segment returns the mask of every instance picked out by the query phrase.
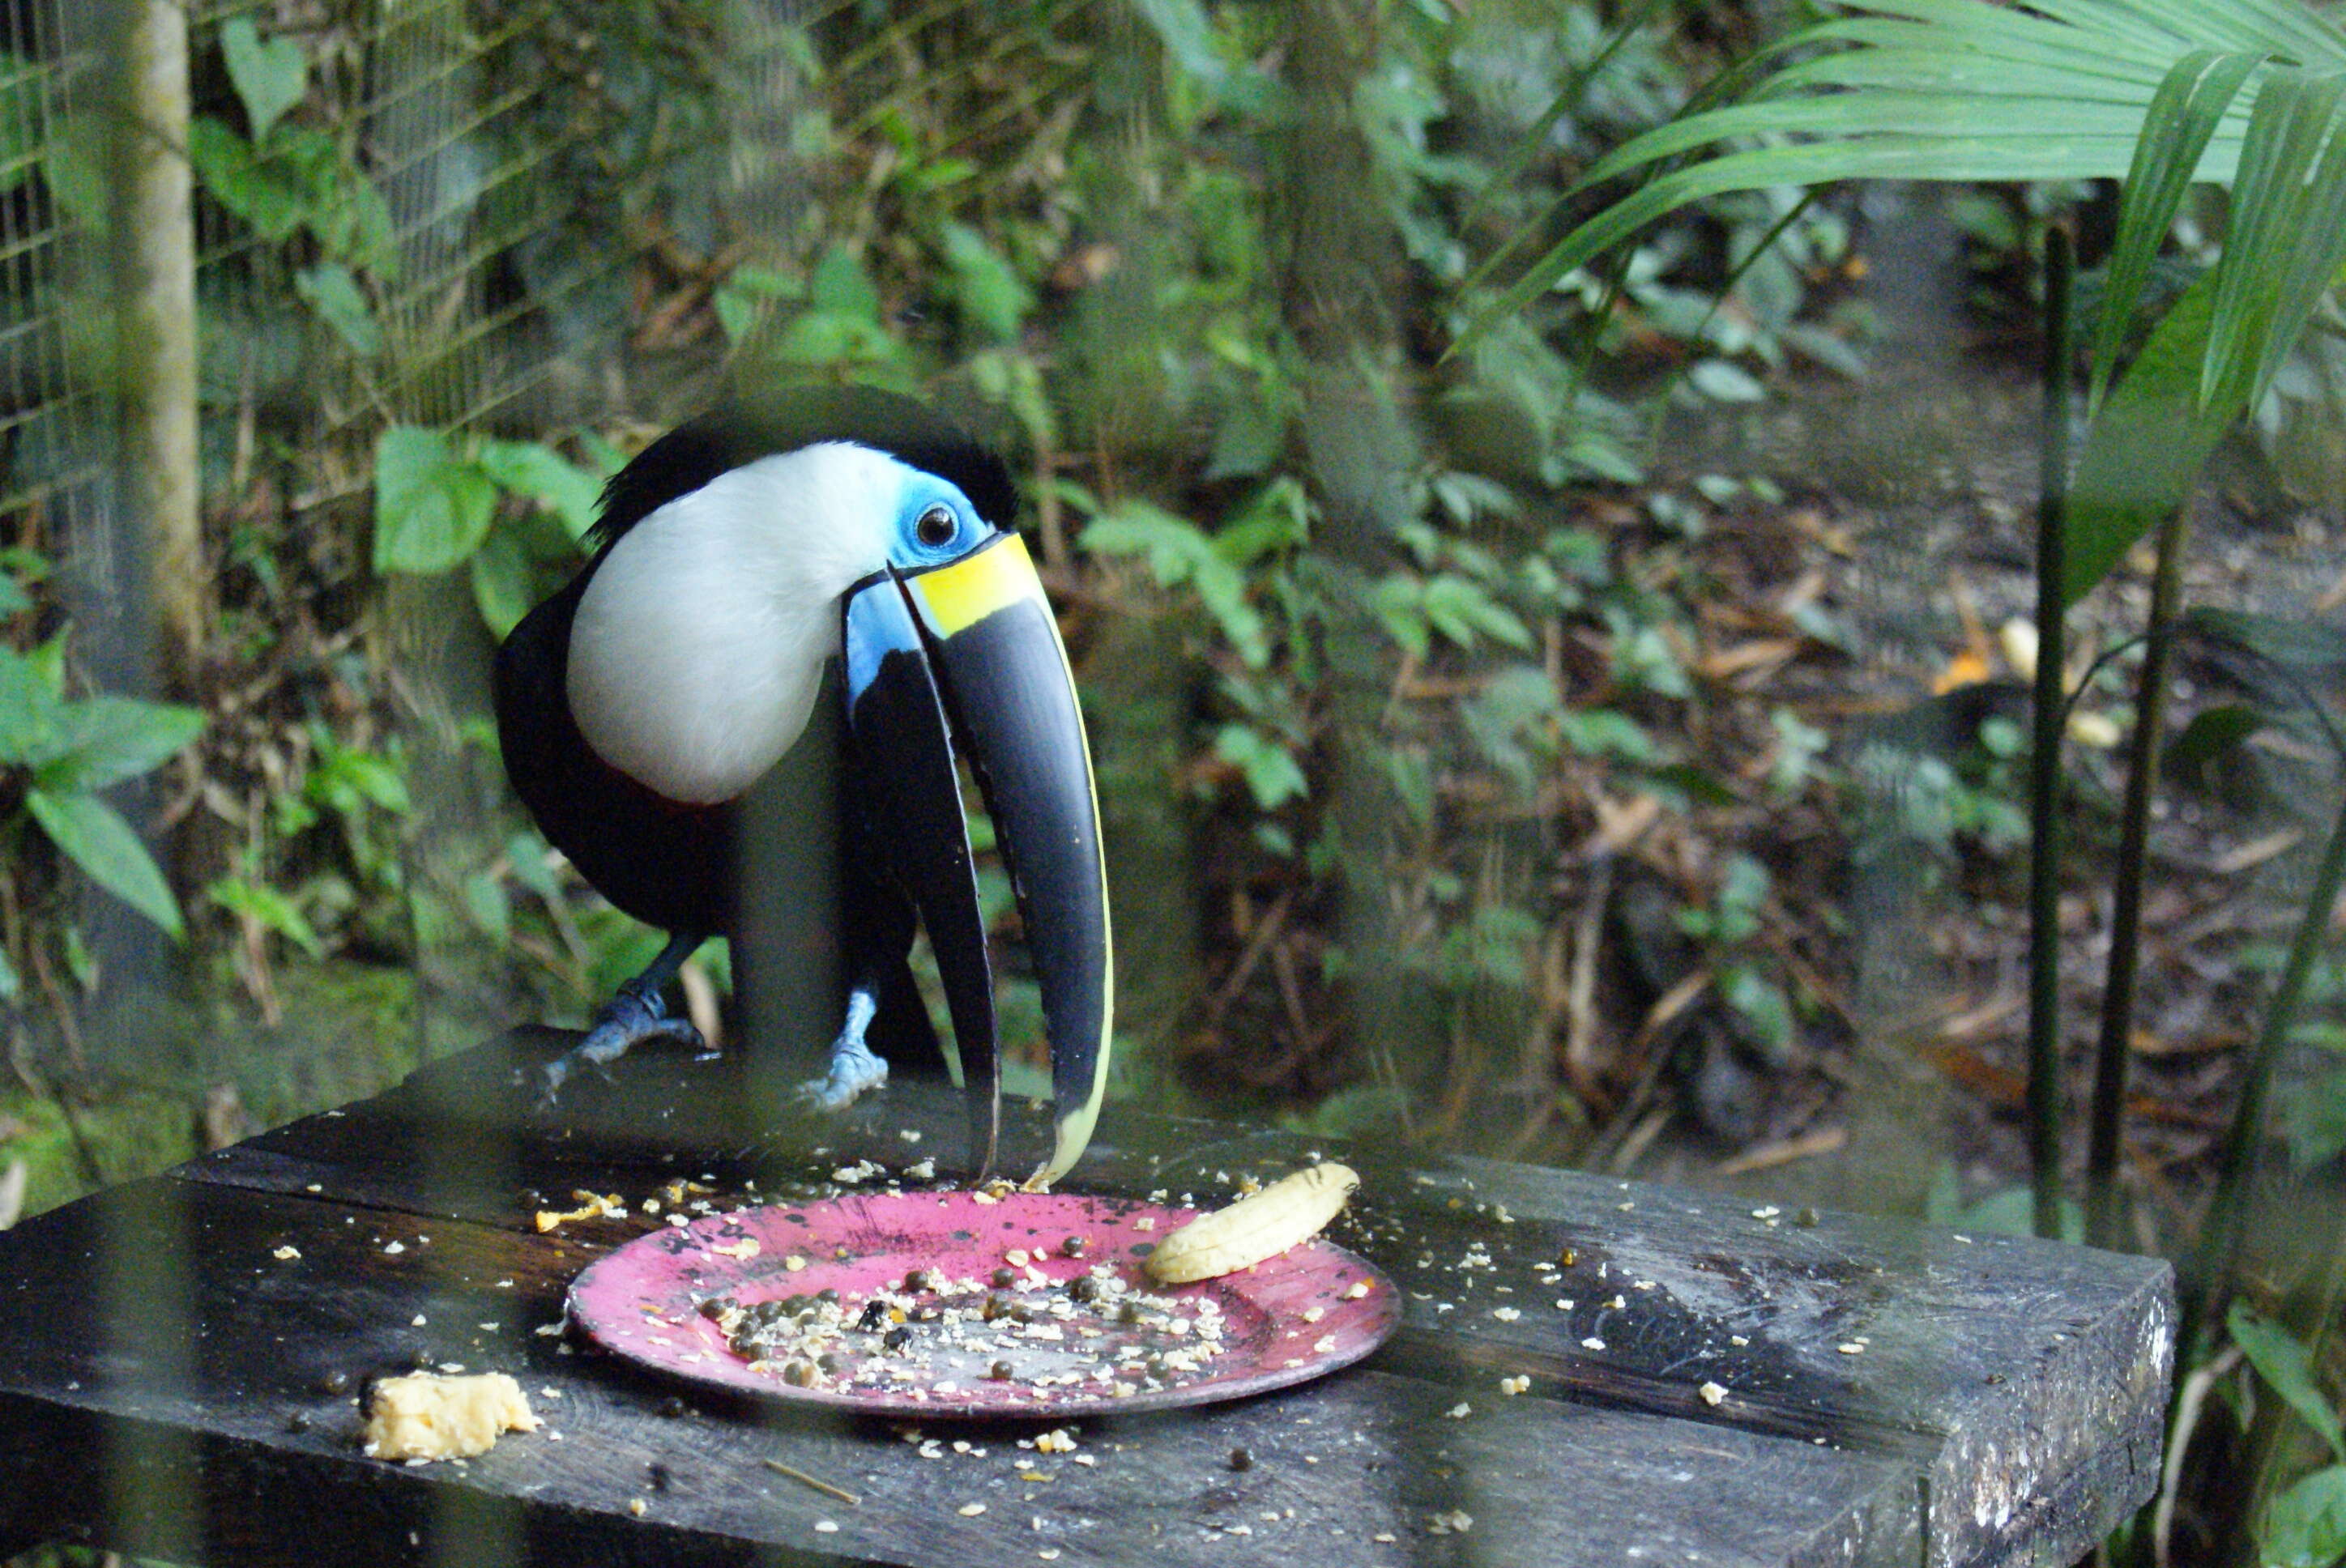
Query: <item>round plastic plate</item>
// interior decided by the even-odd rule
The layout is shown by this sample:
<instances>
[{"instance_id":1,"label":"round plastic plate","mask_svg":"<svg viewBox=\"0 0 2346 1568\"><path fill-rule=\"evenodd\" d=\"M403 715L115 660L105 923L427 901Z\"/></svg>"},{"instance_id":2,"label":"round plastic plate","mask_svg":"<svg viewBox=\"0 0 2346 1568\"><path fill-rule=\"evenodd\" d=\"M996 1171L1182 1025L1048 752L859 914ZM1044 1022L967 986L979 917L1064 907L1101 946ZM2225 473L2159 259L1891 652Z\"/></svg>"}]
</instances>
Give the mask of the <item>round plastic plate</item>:
<instances>
[{"instance_id":1,"label":"round plastic plate","mask_svg":"<svg viewBox=\"0 0 2346 1568\"><path fill-rule=\"evenodd\" d=\"M1365 1358L1399 1325L1401 1305L1392 1283L1362 1257L1318 1238L1247 1270L1180 1287L1158 1287L1140 1268L1156 1241L1195 1216L1195 1211L1067 1194L1007 1194L988 1202L968 1190L858 1195L714 1215L636 1238L586 1268L570 1288L569 1315L595 1341L623 1357L693 1380L795 1402L886 1415L1060 1418L1211 1403L1308 1381ZM801 1387L772 1359L753 1366L700 1308L714 1298L748 1307L831 1290L855 1321L875 1292L890 1292L876 1329L836 1338L831 1370ZM932 1287L908 1294L917 1307L963 1308L961 1324L911 1314L895 1348L882 1349L889 1304L903 1304L906 1274L926 1269ZM1105 1265L1127 1288L1079 1305L1067 1283ZM1000 1322L978 1322L976 1308L996 1294ZM1120 1320L1115 1308L1135 1290L1139 1321Z\"/></svg>"}]
</instances>

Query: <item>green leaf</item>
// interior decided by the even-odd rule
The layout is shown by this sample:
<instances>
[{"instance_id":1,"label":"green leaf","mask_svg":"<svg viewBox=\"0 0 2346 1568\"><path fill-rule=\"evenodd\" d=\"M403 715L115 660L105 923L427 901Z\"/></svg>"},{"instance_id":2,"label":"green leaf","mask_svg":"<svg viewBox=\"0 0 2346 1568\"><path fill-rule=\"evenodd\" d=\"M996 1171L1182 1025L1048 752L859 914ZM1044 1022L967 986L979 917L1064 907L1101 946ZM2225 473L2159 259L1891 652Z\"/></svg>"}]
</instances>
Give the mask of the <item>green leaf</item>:
<instances>
[{"instance_id":1,"label":"green leaf","mask_svg":"<svg viewBox=\"0 0 2346 1568\"><path fill-rule=\"evenodd\" d=\"M1790 1002L1782 987L1745 964L1728 964L1719 972L1717 982L1720 997L1752 1027L1760 1043L1774 1053L1789 1052L1797 1036L1797 1026Z\"/></svg>"},{"instance_id":2,"label":"green leaf","mask_svg":"<svg viewBox=\"0 0 2346 1568\"><path fill-rule=\"evenodd\" d=\"M527 556L508 529L493 529L469 564L470 579L475 603L484 625L501 642L532 609L536 601L534 580Z\"/></svg>"},{"instance_id":3,"label":"green leaf","mask_svg":"<svg viewBox=\"0 0 2346 1568\"><path fill-rule=\"evenodd\" d=\"M348 348L363 358L380 354L382 346L382 331L352 269L338 262L326 262L297 271L294 281L297 292Z\"/></svg>"},{"instance_id":4,"label":"green leaf","mask_svg":"<svg viewBox=\"0 0 2346 1568\"><path fill-rule=\"evenodd\" d=\"M1557 746L1556 728L1563 709L1554 681L1543 667L1515 664L1496 673L1459 711L1460 721L1482 755L1509 778L1519 792L1529 793L1535 779L1534 754L1553 755Z\"/></svg>"},{"instance_id":5,"label":"green leaf","mask_svg":"<svg viewBox=\"0 0 2346 1568\"><path fill-rule=\"evenodd\" d=\"M1035 302L1035 296L1007 261L974 229L960 223L946 223L942 235L945 258L954 276L956 296L964 317L995 340L1014 338Z\"/></svg>"},{"instance_id":6,"label":"green leaf","mask_svg":"<svg viewBox=\"0 0 2346 1568\"><path fill-rule=\"evenodd\" d=\"M1250 667L1261 668L1268 661L1270 651L1262 616L1247 602L1244 575L1217 550L1213 540L1189 522L1146 502L1126 501L1089 523L1078 540L1085 551L1106 555L1145 555L1158 585L1168 587L1189 583L1217 620L1224 635Z\"/></svg>"},{"instance_id":7,"label":"green leaf","mask_svg":"<svg viewBox=\"0 0 2346 1568\"><path fill-rule=\"evenodd\" d=\"M2287 1330L2259 1317L2244 1304L2234 1304L2228 1319L2231 1337L2263 1380L2290 1406L2341 1459L2346 1459L2346 1432L2342 1432L2338 1413L2318 1386L2308 1346Z\"/></svg>"},{"instance_id":8,"label":"green leaf","mask_svg":"<svg viewBox=\"0 0 2346 1568\"><path fill-rule=\"evenodd\" d=\"M1954 1216L1953 1222L1965 1231L1982 1231L2023 1237L2035 1236L2034 1193L2027 1186L2014 1186L1991 1195ZM2083 1242L2084 1219L2082 1207L2073 1200L2062 1200L2058 1218L2059 1239L2074 1245Z\"/></svg>"},{"instance_id":9,"label":"green leaf","mask_svg":"<svg viewBox=\"0 0 2346 1568\"><path fill-rule=\"evenodd\" d=\"M1532 647L1532 635L1517 616L1498 604L1479 585L1465 577L1442 573L1426 585L1423 600L1424 612L1432 626L1462 647L1474 647L1478 632L1519 650Z\"/></svg>"},{"instance_id":10,"label":"green leaf","mask_svg":"<svg viewBox=\"0 0 2346 1568\"><path fill-rule=\"evenodd\" d=\"M2178 631L2202 645L2241 652L2303 677L2329 679L2346 672L2346 635L2325 620L2313 617L2283 616L2212 606L2193 606L2179 617Z\"/></svg>"},{"instance_id":11,"label":"green leaf","mask_svg":"<svg viewBox=\"0 0 2346 1568\"><path fill-rule=\"evenodd\" d=\"M297 944L313 959L323 959L324 948L315 930L296 904L281 891L266 883L237 877L217 879L205 889L208 896L218 905L234 914L250 918L260 926Z\"/></svg>"},{"instance_id":12,"label":"green leaf","mask_svg":"<svg viewBox=\"0 0 2346 1568\"><path fill-rule=\"evenodd\" d=\"M1728 361L1718 359L1705 359L1695 363L1688 370L1688 381L1701 393L1714 402L1728 403L1747 403L1763 401L1766 395L1765 388L1760 382L1740 367Z\"/></svg>"},{"instance_id":13,"label":"green leaf","mask_svg":"<svg viewBox=\"0 0 2346 1568\"><path fill-rule=\"evenodd\" d=\"M2103 403L2089 425L2072 484L2063 602L2071 605L2102 580L2156 522L2184 502L2232 415L2199 405L2196 392L2214 304L2213 276L2202 278L2176 300Z\"/></svg>"},{"instance_id":14,"label":"green leaf","mask_svg":"<svg viewBox=\"0 0 2346 1568\"><path fill-rule=\"evenodd\" d=\"M477 465L462 458L448 434L409 425L393 425L382 433L376 455L373 564L377 571L434 574L449 570L469 559L487 535L497 499L496 487Z\"/></svg>"},{"instance_id":15,"label":"green leaf","mask_svg":"<svg viewBox=\"0 0 2346 1568\"><path fill-rule=\"evenodd\" d=\"M816 264L810 280L810 300L815 311L877 326L881 320L881 300L877 290L854 252L843 244L834 244Z\"/></svg>"},{"instance_id":16,"label":"green leaf","mask_svg":"<svg viewBox=\"0 0 2346 1568\"><path fill-rule=\"evenodd\" d=\"M574 541L583 538L597 519L603 481L543 443L491 440L483 442L474 459L482 472L502 489L537 500L555 512Z\"/></svg>"},{"instance_id":17,"label":"green leaf","mask_svg":"<svg viewBox=\"0 0 2346 1568\"><path fill-rule=\"evenodd\" d=\"M149 771L189 745L202 729L205 718L199 709L109 696L63 704L58 710L57 745L52 758L36 765L36 782L49 790L100 789Z\"/></svg>"},{"instance_id":18,"label":"green leaf","mask_svg":"<svg viewBox=\"0 0 2346 1568\"><path fill-rule=\"evenodd\" d=\"M2273 1500L2266 1511L2258 1533L2261 1553L2261 1568L2333 1568L2346 1553L2346 1465L2332 1465L2303 1476Z\"/></svg>"},{"instance_id":19,"label":"green leaf","mask_svg":"<svg viewBox=\"0 0 2346 1568\"><path fill-rule=\"evenodd\" d=\"M221 27L221 43L230 80L247 113L254 142L262 141L279 119L301 100L306 89L307 66L300 44L290 38L262 39L249 15L231 16Z\"/></svg>"},{"instance_id":20,"label":"green leaf","mask_svg":"<svg viewBox=\"0 0 2346 1568\"><path fill-rule=\"evenodd\" d=\"M160 871L128 821L95 795L76 790L55 793L36 787L26 793L26 807L54 845L95 881L132 906L176 939L184 931L180 911Z\"/></svg>"},{"instance_id":21,"label":"green leaf","mask_svg":"<svg viewBox=\"0 0 2346 1568\"><path fill-rule=\"evenodd\" d=\"M1218 733L1214 748L1218 758L1239 769L1245 778L1260 810L1273 811L1289 800L1308 794L1308 782L1299 764L1286 748L1247 725L1225 725Z\"/></svg>"},{"instance_id":22,"label":"green leaf","mask_svg":"<svg viewBox=\"0 0 2346 1568\"><path fill-rule=\"evenodd\" d=\"M467 915L481 932L491 938L502 948L509 942L511 933L511 901L501 881L486 871L476 871L465 878L462 889L464 903Z\"/></svg>"},{"instance_id":23,"label":"green leaf","mask_svg":"<svg viewBox=\"0 0 2346 1568\"><path fill-rule=\"evenodd\" d=\"M2283 1136L2296 1166L2301 1170L2322 1165L2346 1150L2346 1069L2334 1069L2290 1084L2276 1093L2278 1116Z\"/></svg>"},{"instance_id":24,"label":"green leaf","mask_svg":"<svg viewBox=\"0 0 2346 1568\"><path fill-rule=\"evenodd\" d=\"M30 768L50 760L63 749L65 729L64 701L36 663L5 646L0 646L0 763Z\"/></svg>"},{"instance_id":25,"label":"green leaf","mask_svg":"<svg viewBox=\"0 0 2346 1568\"><path fill-rule=\"evenodd\" d=\"M2316 301L2346 260L2346 71L2274 70L2258 93L2241 154L2224 256L2217 268L2218 292L2198 392L2204 412L2238 413L2255 403L2299 336Z\"/></svg>"},{"instance_id":26,"label":"green leaf","mask_svg":"<svg viewBox=\"0 0 2346 1568\"><path fill-rule=\"evenodd\" d=\"M2248 76L2264 61L2262 54L2200 49L2185 56L2164 76L2149 107L2126 182L2093 351L2089 409L2100 405L2159 248L2173 225L2184 194L2213 134Z\"/></svg>"},{"instance_id":27,"label":"green leaf","mask_svg":"<svg viewBox=\"0 0 2346 1568\"><path fill-rule=\"evenodd\" d=\"M1379 581L1368 595L1368 606L1394 641L1413 657L1423 659L1430 652L1431 625L1424 609L1424 584L1406 573L1394 573Z\"/></svg>"},{"instance_id":28,"label":"green leaf","mask_svg":"<svg viewBox=\"0 0 2346 1568\"><path fill-rule=\"evenodd\" d=\"M2240 747L2264 725L2263 716L2249 705L2234 704L2209 708L2196 714L2166 747L2162 764L2168 776L2219 794L2237 776L2234 770Z\"/></svg>"},{"instance_id":29,"label":"green leaf","mask_svg":"<svg viewBox=\"0 0 2346 1568\"><path fill-rule=\"evenodd\" d=\"M302 224L309 211L307 192L282 165L261 160L249 142L219 118L199 115L190 121L188 133L189 158L198 179L222 205L266 240L278 244L291 237Z\"/></svg>"}]
</instances>

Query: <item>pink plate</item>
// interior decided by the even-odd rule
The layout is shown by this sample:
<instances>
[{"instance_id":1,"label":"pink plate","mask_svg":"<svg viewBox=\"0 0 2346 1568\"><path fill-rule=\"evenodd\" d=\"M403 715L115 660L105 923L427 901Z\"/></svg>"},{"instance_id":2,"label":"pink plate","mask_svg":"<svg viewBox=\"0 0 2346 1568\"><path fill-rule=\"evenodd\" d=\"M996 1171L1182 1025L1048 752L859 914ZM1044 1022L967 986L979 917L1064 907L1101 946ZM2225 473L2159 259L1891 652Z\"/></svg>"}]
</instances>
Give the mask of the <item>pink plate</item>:
<instances>
[{"instance_id":1,"label":"pink plate","mask_svg":"<svg viewBox=\"0 0 2346 1568\"><path fill-rule=\"evenodd\" d=\"M1303 1382L1365 1358L1398 1327L1401 1305L1391 1281L1353 1253L1318 1238L1242 1272L1178 1287L1158 1287L1140 1271L1148 1251L1196 1212L1105 1197L1013 1193L987 1202L967 1190L858 1195L714 1215L636 1238L584 1269L569 1290L569 1318L608 1350L688 1379L793 1401L892 1416L1060 1418L1216 1402ZM728 1303L780 1319L754 1365L714 1319ZM1089 1274L1100 1283L1069 1291L1070 1281ZM906 1275L917 1269L931 1277L907 1291ZM824 1291L836 1291L836 1312L825 1310Z\"/></svg>"}]
</instances>

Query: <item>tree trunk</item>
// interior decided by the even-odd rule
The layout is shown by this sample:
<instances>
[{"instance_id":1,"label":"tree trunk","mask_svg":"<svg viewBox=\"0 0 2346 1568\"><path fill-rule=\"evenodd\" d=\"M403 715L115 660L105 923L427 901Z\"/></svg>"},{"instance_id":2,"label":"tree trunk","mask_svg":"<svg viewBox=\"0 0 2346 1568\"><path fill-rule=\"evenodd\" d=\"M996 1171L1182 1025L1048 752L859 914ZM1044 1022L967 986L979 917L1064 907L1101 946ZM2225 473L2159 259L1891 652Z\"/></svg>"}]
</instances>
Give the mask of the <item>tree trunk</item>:
<instances>
[{"instance_id":1,"label":"tree trunk","mask_svg":"<svg viewBox=\"0 0 2346 1568\"><path fill-rule=\"evenodd\" d=\"M200 542L192 174L187 152L189 104L187 12L172 0L124 0L117 19L114 220L119 375L115 388L121 430L122 502L144 545L162 684L178 694L191 690L206 633L208 589Z\"/></svg>"}]
</instances>

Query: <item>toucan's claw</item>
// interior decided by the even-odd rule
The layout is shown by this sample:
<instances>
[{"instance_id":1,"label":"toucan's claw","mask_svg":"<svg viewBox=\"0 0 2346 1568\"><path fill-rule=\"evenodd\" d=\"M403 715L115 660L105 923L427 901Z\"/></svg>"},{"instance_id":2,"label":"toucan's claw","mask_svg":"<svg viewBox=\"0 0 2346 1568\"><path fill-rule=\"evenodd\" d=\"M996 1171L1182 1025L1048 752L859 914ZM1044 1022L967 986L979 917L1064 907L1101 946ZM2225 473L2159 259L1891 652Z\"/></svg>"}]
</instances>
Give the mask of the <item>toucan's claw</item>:
<instances>
[{"instance_id":1,"label":"toucan's claw","mask_svg":"<svg viewBox=\"0 0 2346 1568\"><path fill-rule=\"evenodd\" d=\"M826 1075L799 1084L796 1095L801 1102L825 1111L839 1111L849 1107L868 1092L884 1086L890 1074L887 1062L870 1048L864 1035L877 1012L876 998L870 990L860 985L851 992L842 1029L832 1044L830 1065Z\"/></svg>"},{"instance_id":2,"label":"toucan's claw","mask_svg":"<svg viewBox=\"0 0 2346 1568\"><path fill-rule=\"evenodd\" d=\"M688 1018L668 1014L658 984L646 984L640 976L623 984L610 1002L598 1011L589 1031L580 1044L546 1066L540 1109L552 1108L562 1086L583 1065L591 1065L607 1078L607 1065L638 1044L654 1039L672 1039L692 1049L703 1058L712 1054L699 1031Z\"/></svg>"}]
</instances>

